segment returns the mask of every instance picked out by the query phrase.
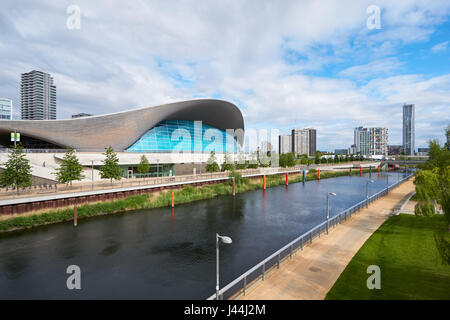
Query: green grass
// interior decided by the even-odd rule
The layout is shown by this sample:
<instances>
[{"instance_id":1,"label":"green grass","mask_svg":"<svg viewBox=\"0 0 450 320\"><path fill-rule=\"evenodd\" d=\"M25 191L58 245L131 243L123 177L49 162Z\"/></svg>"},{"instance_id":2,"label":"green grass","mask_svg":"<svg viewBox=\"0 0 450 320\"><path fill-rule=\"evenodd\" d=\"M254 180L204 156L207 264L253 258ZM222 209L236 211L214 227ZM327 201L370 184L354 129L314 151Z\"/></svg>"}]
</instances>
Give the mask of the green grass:
<instances>
[{"instance_id":1,"label":"green grass","mask_svg":"<svg viewBox=\"0 0 450 320\"><path fill-rule=\"evenodd\" d=\"M155 208L163 207L171 205L171 195L172 191L168 190L160 193L158 197L154 197L151 195L142 195L132 196L124 199L92 204L81 205L77 209L78 220L105 214L110 214L122 212L129 210ZM30 228L48 224L73 220L73 208L51 210L46 212L0 220L0 232ZM174 191L175 201L176 205L232 194L232 187L231 183L221 183L219 184L207 185L200 187L194 187L187 185L182 189ZM240 193L262 188L262 177L254 180L247 178L242 178L242 183L236 184L236 192ZM268 188L285 184L285 176L272 175L266 177L266 187ZM321 179L349 175L349 171L324 172L321 173ZM301 175L289 177L289 183L299 182L303 179ZM317 173L312 173L305 177L305 181L317 180ZM353 170L352 174L359 174L359 170ZM364 169L363 172L368 172L368 169Z\"/></svg>"},{"instance_id":2,"label":"green grass","mask_svg":"<svg viewBox=\"0 0 450 320\"><path fill-rule=\"evenodd\" d=\"M365 243L347 266L327 295L326 299L419 299L450 299L450 266L442 263L441 257L437 249L434 238L435 232L442 232L446 225L445 218L441 215L426 217L418 217L411 215L402 214L388 219ZM381 289L369 290L366 285L367 278L371 275L366 272L368 265L379 265L381 272Z\"/></svg>"}]
</instances>

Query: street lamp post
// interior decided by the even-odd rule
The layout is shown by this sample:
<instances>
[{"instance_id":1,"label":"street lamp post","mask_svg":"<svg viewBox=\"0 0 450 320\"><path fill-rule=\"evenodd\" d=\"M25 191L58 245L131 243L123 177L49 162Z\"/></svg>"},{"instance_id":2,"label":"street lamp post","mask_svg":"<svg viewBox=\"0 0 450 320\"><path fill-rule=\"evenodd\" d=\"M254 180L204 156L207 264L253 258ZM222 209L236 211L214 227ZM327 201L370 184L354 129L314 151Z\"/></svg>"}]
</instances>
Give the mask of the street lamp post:
<instances>
[{"instance_id":1,"label":"street lamp post","mask_svg":"<svg viewBox=\"0 0 450 320\"><path fill-rule=\"evenodd\" d=\"M366 207L368 207L368 202L369 194L368 187L369 183L373 183L375 181L373 180L367 180L366 183Z\"/></svg>"},{"instance_id":2,"label":"street lamp post","mask_svg":"<svg viewBox=\"0 0 450 320\"><path fill-rule=\"evenodd\" d=\"M331 192L327 192L327 197L326 201L327 199L326 206L326 217L327 223L326 227L327 225L326 231L327 229L327 234L328 236L329 224L329 196L336 196L336 193Z\"/></svg>"},{"instance_id":3,"label":"street lamp post","mask_svg":"<svg viewBox=\"0 0 450 320\"><path fill-rule=\"evenodd\" d=\"M227 244L231 244L232 243L232 239L230 237L224 236L220 236L217 232L216 235L216 300L219 300L219 238L223 243Z\"/></svg>"},{"instance_id":4,"label":"street lamp post","mask_svg":"<svg viewBox=\"0 0 450 320\"><path fill-rule=\"evenodd\" d=\"M159 159L155 160L157 161L157 180L159 176Z\"/></svg>"},{"instance_id":5,"label":"street lamp post","mask_svg":"<svg viewBox=\"0 0 450 320\"><path fill-rule=\"evenodd\" d=\"M92 191L94 188L94 162L95 161L91 160L91 164L92 164L91 168L92 170L91 169L92 184Z\"/></svg>"}]
</instances>

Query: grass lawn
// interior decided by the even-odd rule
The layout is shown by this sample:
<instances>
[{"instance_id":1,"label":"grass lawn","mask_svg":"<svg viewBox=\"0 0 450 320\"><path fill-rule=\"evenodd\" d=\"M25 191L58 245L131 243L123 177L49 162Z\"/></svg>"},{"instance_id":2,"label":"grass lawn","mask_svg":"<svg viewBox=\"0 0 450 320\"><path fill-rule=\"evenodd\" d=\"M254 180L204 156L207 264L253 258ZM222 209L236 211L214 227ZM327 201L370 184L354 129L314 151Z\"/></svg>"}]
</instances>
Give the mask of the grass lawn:
<instances>
[{"instance_id":1,"label":"grass lawn","mask_svg":"<svg viewBox=\"0 0 450 320\"><path fill-rule=\"evenodd\" d=\"M350 262L327 295L325 299L450 299L450 265L444 265L436 247L434 237L435 231L445 227L445 218L441 215L429 217L417 217L413 215L402 214L390 218L370 237ZM381 289L369 290L366 285L366 281L371 274L366 274L368 265L379 265L381 272Z\"/></svg>"}]
</instances>

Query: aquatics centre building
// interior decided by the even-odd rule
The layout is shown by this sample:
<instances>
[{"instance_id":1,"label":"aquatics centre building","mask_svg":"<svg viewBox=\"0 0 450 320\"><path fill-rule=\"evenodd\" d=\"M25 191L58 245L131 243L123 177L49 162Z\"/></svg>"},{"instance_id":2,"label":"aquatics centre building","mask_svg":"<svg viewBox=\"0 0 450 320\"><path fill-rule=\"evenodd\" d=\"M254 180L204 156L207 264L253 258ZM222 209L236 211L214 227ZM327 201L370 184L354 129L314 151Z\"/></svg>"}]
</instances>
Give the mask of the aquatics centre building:
<instances>
[{"instance_id":1,"label":"aquatics centre building","mask_svg":"<svg viewBox=\"0 0 450 320\"><path fill-rule=\"evenodd\" d=\"M200 99L173 103L102 115L60 120L0 120L0 145L6 150L11 144L11 133L15 131L20 133L20 142L27 151L27 155L38 162L39 154L47 154L46 160L51 153L54 157L56 162L63 157L63 151L68 147L75 149L83 166L99 166L104 157L102 153L110 146L117 152L120 164L124 170L124 176L134 175L142 154L146 155L152 165L150 173L157 172L162 175L182 174L195 172L195 164L201 164L207 161L211 150L216 153L219 161L225 153L235 156L241 150L244 139L244 119L238 107L231 103L222 100L208 99Z\"/></svg>"}]
</instances>

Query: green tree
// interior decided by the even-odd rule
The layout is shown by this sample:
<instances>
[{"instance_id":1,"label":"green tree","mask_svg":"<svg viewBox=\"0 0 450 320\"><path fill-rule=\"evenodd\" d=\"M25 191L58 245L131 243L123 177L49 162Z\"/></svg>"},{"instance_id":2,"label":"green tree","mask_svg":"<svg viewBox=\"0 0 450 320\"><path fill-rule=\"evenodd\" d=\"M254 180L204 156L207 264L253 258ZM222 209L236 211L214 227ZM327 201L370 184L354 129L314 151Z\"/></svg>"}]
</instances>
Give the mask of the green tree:
<instances>
[{"instance_id":1,"label":"green tree","mask_svg":"<svg viewBox=\"0 0 450 320\"><path fill-rule=\"evenodd\" d=\"M61 183L69 183L72 187L72 181L76 180L79 181L84 178L83 172L83 168L74 152L73 148L67 148L66 152L62 161L61 165L57 168L55 173L57 181Z\"/></svg>"},{"instance_id":2,"label":"green tree","mask_svg":"<svg viewBox=\"0 0 450 320\"><path fill-rule=\"evenodd\" d=\"M230 171L234 169L234 166L228 153L225 153L224 158L224 162L223 162L221 167L221 171Z\"/></svg>"},{"instance_id":3,"label":"green tree","mask_svg":"<svg viewBox=\"0 0 450 320\"><path fill-rule=\"evenodd\" d=\"M207 172L218 172L219 170L219 166L216 160L215 152L211 150L209 159L207 160L206 169Z\"/></svg>"},{"instance_id":4,"label":"green tree","mask_svg":"<svg viewBox=\"0 0 450 320\"><path fill-rule=\"evenodd\" d=\"M296 162L295 159L294 154L293 152L286 154L286 165L287 167L291 167L295 166Z\"/></svg>"},{"instance_id":5,"label":"green tree","mask_svg":"<svg viewBox=\"0 0 450 320\"><path fill-rule=\"evenodd\" d=\"M28 187L32 185L31 167L28 160L23 152L23 147L19 144L12 148L12 152L9 153L7 162L3 164L5 168L0 174L0 183L1 187L15 187L18 194L19 188Z\"/></svg>"},{"instance_id":6,"label":"green tree","mask_svg":"<svg viewBox=\"0 0 450 320\"><path fill-rule=\"evenodd\" d=\"M315 155L314 163L317 164L321 163L321 159L322 155L320 151L317 151Z\"/></svg>"},{"instance_id":7,"label":"green tree","mask_svg":"<svg viewBox=\"0 0 450 320\"><path fill-rule=\"evenodd\" d=\"M104 179L110 179L112 185L112 179L119 180L122 178L122 169L118 164L119 160L116 154L111 146L109 146L106 150L104 154L106 156L100 169L101 178Z\"/></svg>"},{"instance_id":8,"label":"green tree","mask_svg":"<svg viewBox=\"0 0 450 320\"><path fill-rule=\"evenodd\" d=\"M148 173L150 169L150 165L148 160L145 155L142 155L140 161L140 162L137 168L138 173L142 174L146 174Z\"/></svg>"},{"instance_id":9,"label":"green tree","mask_svg":"<svg viewBox=\"0 0 450 320\"><path fill-rule=\"evenodd\" d=\"M417 198L420 202L416 205L415 212L419 215L429 215L435 213L437 205L440 205L446 217L448 225L448 229L450 232L450 152L445 146L441 147L436 139L429 142L429 160L424 164L419 166L420 170L415 173L415 181Z\"/></svg>"}]
</instances>

